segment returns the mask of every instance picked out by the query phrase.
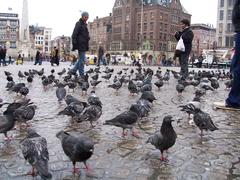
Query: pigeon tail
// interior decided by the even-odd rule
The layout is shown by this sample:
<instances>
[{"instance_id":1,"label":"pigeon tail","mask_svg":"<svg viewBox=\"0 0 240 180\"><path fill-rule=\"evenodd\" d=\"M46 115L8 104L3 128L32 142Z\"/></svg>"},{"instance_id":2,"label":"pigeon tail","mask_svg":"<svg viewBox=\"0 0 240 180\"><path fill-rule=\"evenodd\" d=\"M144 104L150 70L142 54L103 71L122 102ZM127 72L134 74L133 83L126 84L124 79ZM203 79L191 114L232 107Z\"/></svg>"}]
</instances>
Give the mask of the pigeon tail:
<instances>
[{"instance_id":1,"label":"pigeon tail","mask_svg":"<svg viewBox=\"0 0 240 180\"><path fill-rule=\"evenodd\" d=\"M52 178L52 174L50 172L49 174L48 167L48 162L45 160L42 159L38 161L35 165L35 167L38 173L41 177L43 179L50 179Z\"/></svg>"}]
</instances>

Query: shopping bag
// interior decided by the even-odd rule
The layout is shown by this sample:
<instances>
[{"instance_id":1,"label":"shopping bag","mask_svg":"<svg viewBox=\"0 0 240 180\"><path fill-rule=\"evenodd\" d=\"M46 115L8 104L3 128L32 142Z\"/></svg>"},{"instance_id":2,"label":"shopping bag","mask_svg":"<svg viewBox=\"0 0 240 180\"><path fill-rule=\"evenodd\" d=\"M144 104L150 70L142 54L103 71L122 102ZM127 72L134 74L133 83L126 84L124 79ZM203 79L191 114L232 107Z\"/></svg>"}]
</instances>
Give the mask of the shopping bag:
<instances>
[{"instance_id":1,"label":"shopping bag","mask_svg":"<svg viewBox=\"0 0 240 180\"><path fill-rule=\"evenodd\" d=\"M185 46L182 38L181 36L177 44L176 49L176 50L180 51L185 52Z\"/></svg>"}]
</instances>

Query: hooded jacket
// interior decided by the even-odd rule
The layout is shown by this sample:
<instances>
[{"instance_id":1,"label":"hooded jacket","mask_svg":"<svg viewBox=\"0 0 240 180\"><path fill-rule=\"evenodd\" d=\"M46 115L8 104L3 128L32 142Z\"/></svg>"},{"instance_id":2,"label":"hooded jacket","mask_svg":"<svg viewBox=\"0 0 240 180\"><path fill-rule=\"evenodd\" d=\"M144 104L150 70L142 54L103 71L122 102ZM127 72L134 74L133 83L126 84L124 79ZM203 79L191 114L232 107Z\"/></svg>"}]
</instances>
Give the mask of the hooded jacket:
<instances>
[{"instance_id":1,"label":"hooded jacket","mask_svg":"<svg viewBox=\"0 0 240 180\"><path fill-rule=\"evenodd\" d=\"M89 39L90 41L89 32L87 26L87 25L81 18L75 25L75 27L73 31L72 38L72 50L79 50L80 52L84 52L89 50Z\"/></svg>"}]
</instances>

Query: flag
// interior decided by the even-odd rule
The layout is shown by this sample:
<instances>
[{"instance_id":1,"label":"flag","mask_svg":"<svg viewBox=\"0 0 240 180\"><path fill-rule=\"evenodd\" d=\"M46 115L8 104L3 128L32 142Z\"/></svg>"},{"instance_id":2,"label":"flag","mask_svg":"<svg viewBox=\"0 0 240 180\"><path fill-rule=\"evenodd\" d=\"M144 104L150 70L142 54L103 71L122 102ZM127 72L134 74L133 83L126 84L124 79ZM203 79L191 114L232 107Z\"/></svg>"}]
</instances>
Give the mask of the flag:
<instances>
[{"instance_id":1,"label":"flag","mask_svg":"<svg viewBox=\"0 0 240 180\"><path fill-rule=\"evenodd\" d=\"M8 7L8 10L10 11L14 10L10 7Z\"/></svg>"}]
</instances>

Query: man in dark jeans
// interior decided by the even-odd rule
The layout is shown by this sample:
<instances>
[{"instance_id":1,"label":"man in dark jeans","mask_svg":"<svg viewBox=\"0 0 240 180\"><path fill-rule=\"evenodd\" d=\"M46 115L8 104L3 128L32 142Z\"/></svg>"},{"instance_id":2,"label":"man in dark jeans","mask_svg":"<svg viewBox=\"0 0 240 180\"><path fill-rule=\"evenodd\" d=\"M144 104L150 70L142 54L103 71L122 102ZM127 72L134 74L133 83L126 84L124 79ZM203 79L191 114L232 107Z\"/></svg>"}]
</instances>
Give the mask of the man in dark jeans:
<instances>
[{"instance_id":1,"label":"man in dark jeans","mask_svg":"<svg viewBox=\"0 0 240 180\"><path fill-rule=\"evenodd\" d=\"M182 79L186 79L188 76L188 61L189 57L192 47L192 42L194 35L191 29L190 28L190 21L186 19L182 19L181 22L182 31L179 31L175 33L175 38L179 41L181 37L182 37L185 48L185 51L178 52L178 55L181 69L180 71L181 76L182 74Z\"/></svg>"},{"instance_id":2,"label":"man in dark jeans","mask_svg":"<svg viewBox=\"0 0 240 180\"><path fill-rule=\"evenodd\" d=\"M213 57L212 64L210 66L210 70L212 68L213 64L216 64L218 69L218 58L216 54L216 51L214 49L213 53Z\"/></svg>"},{"instance_id":3,"label":"man in dark jeans","mask_svg":"<svg viewBox=\"0 0 240 180\"><path fill-rule=\"evenodd\" d=\"M233 76L233 84L231 90L227 99L226 100L226 106L229 107L236 108L240 108L240 0L236 0L232 13L232 22L236 33L235 36L235 53L232 59L231 66L230 70Z\"/></svg>"},{"instance_id":4,"label":"man in dark jeans","mask_svg":"<svg viewBox=\"0 0 240 180\"><path fill-rule=\"evenodd\" d=\"M87 21L89 17L89 15L87 12L83 12L80 19L75 25L72 36L72 51L77 50L78 50L79 59L72 70L69 71L73 73L74 75L78 69L79 73L79 75L82 76L84 76L84 64L86 57L86 51L90 50L89 49L89 42L90 38L88 29L87 25Z\"/></svg>"},{"instance_id":5,"label":"man in dark jeans","mask_svg":"<svg viewBox=\"0 0 240 180\"><path fill-rule=\"evenodd\" d=\"M58 67L59 65L59 52L58 48L54 47L54 48L51 60L51 66L53 66L53 64L57 64Z\"/></svg>"}]
</instances>

